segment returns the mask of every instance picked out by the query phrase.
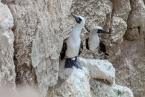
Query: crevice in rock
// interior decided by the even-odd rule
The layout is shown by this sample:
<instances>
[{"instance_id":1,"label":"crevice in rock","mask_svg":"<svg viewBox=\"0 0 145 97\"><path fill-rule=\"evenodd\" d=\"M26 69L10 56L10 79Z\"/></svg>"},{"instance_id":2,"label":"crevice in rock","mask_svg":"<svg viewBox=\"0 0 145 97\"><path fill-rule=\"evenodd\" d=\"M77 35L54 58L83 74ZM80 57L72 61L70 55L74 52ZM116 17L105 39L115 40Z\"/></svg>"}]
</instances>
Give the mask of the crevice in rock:
<instances>
[{"instance_id":1,"label":"crevice in rock","mask_svg":"<svg viewBox=\"0 0 145 97\"><path fill-rule=\"evenodd\" d=\"M139 35L141 35L141 27L137 26L139 27L137 27Z\"/></svg>"},{"instance_id":2,"label":"crevice in rock","mask_svg":"<svg viewBox=\"0 0 145 97\"><path fill-rule=\"evenodd\" d=\"M117 10L118 0L110 0L112 3L112 9L111 13L106 14L106 18L104 28L108 33L109 34L103 35L101 37L101 42L102 40L105 45L107 49L107 52L111 52L110 51L112 47L109 45L112 44L111 41L110 37L111 39L111 34L113 30L112 28L113 26L113 17L115 16L116 8ZM111 56L108 56L109 59Z\"/></svg>"},{"instance_id":3,"label":"crevice in rock","mask_svg":"<svg viewBox=\"0 0 145 97\"><path fill-rule=\"evenodd\" d=\"M91 79L97 81L101 83L103 83L107 85L112 85L109 81L105 79L101 79L95 78L96 79Z\"/></svg>"},{"instance_id":4,"label":"crevice in rock","mask_svg":"<svg viewBox=\"0 0 145 97\"><path fill-rule=\"evenodd\" d=\"M32 65L32 61L31 64L26 63L22 64L21 65L21 60L19 60L21 56L20 57L18 53L19 49L20 49L18 43L17 45L17 40L15 39L19 38L15 35L17 35L17 26L15 24L15 18L13 14L13 12L10 6L12 5L10 4L15 4L15 0L11 0L9 1L5 0L1 1L6 4L9 8L14 19L14 25L12 29L11 30L13 31L14 37L14 41L13 46L14 50L13 59L15 67L15 71L16 75L15 82L17 86L25 85L28 84L35 87L36 85L37 87L37 77L34 69ZM31 55L25 55L28 56L30 58L31 58L32 46L32 41L29 45L30 47L28 48L31 48L31 50L29 50L29 54ZM29 75L28 76L31 76L32 79L31 82L29 78L25 78L26 76L25 74L28 73L29 71ZM25 84L24 82L25 80Z\"/></svg>"},{"instance_id":5,"label":"crevice in rock","mask_svg":"<svg viewBox=\"0 0 145 97\"><path fill-rule=\"evenodd\" d=\"M32 64L32 60L31 62L31 71L33 75L34 84L35 86L33 87L37 87L38 86L38 82L36 72ZM32 46L31 48L31 53L32 51ZM32 44L33 46L33 41ZM37 29L36 27L35 29Z\"/></svg>"},{"instance_id":6,"label":"crevice in rock","mask_svg":"<svg viewBox=\"0 0 145 97\"><path fill-rule=\"evenodd\" d=\"M112 4L112 11L110 19L110 24L109 33L113 32L112 31L112 29L113 17L115 13L115 9L117 5L117 0L111 0ZM108 17L109 17L109 16L108 15Z\"/></svg>"},{"instance_id":7,"label":"crevice in rock","mask_svg":"<svg viewBox=\"0 0 145 97\"><path fill-rule=\"evenodd\" d=\"M132 0L130 0L131 10L129 13L127 20L127 26L127 30L131 28L130 27L128 21L129 23L128 19L129 19L131 14L132 14L133 11ZM126 30L126 32L127 32L127 31ZM125 34L124 35L125 37Z\"/></svg>"}]
</instances>

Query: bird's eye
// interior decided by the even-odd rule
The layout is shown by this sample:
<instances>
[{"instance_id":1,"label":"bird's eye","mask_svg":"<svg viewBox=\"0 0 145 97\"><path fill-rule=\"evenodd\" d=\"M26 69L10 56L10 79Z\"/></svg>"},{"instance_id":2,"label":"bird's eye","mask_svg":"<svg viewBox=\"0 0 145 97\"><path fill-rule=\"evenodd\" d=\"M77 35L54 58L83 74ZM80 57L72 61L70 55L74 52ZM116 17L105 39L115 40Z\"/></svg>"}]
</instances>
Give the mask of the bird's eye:
<instances>
[{"instance_id":1,"label":"bird's eye","mask_svg":"<svg viewBox=\"0 0 145 97\"><path fill-rule=\"evenodd\" d=\"M79 19L80 23L82 20L80 17Z\"/></svg>"},{"instance_id":2,"label":"bird's eye","mask_svg":"<svg viewBox=\"0 0 145 97\"><path fill-rule=\"evenodd\" d=\"M101 33L104 32L100 29L98 29L97 33Z\"/></svg>"},{"instance_id":3,"label":"bird's eye","mask_svg":"<svg viewBox=\"0 0 145 97\"><path fill-rule=\"evenodd\" d=\"M80 24L82 21L83 20L79 17L74 18L76 19L76 22Z\"/></svg>"}]
</instances>

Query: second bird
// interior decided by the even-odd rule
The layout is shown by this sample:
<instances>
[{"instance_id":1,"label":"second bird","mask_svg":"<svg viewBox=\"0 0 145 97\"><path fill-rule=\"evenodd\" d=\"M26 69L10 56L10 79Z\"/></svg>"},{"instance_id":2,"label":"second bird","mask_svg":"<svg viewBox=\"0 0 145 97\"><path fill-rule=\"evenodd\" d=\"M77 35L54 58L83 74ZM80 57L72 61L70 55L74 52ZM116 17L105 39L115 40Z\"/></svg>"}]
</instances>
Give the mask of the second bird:
<instances>
[{"instance_id":1,"label":"second bird","mask_svg":"<svg viewBox=\"0 0 145 97\"><path fill-rule=\"evenodd\" d=\"M86 47L88 50L95 51L96 49L101 51L102 52L106 55L108 55L106 52L106 48L105 44L102 44L104 43L100 41L99 33L108 33L100 26L96 26L96 27L90 34L88 39L87 37L86 43Z\"/></svg>"}]
</instances>

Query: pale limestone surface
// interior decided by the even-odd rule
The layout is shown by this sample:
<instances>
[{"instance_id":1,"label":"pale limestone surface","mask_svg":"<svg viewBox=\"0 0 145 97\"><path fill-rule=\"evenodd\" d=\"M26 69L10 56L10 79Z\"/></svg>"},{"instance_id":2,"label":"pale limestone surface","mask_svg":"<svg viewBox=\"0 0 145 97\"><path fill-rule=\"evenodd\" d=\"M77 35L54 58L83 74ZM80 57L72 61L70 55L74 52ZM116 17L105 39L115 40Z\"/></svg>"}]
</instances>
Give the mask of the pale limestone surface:
<instances>
[{"instance_id":1,"label":"pale limestone surface","mask_svg":"<svg viewBox=\"0 0 145 97\"><path fill-rule=\"evenodd\" d=\"M107 60L92 59L87 59L79 58L79 60L81 63L82 67L88 68L86 69L88 70L90 75L90 79L98 79L105 80L109 82L111 84L115 83L115 69L111 63Z\"/></svg>"},{"instance_id":2,"label":"pale limestone surface","mask_svg":"<svg viewBox=\"0 0 145 97\"><path fill-rule=\"evenodd\" d=\"M59 85L58 83L53 89L48 92L48 97L92 97L91 94L89 80L89 75L88 71L84 68L83 70L79 69L78 69L74 67L75 68L65 69L63 72L63 73L65 76L65 77L60 76L58 81Z\"/></svg>"},{"instance_id":3,"label":"pale limestone surface","mask_svg":"<svg viewBox=\"0 0 145 97\"><path fill-rule=\"evenodd\" d=\"M111 36L111 42L114 43L118 43L118 44L122 42L123 38L124 35L127 29L127 24L126 23L122 18L118 17L113 17L112 29Z\"/></svg>"},{"instance_id":4,"label":"pale limestone surface","mask_svg":"<svg viewBox=\"0 0 145 97\"><path fill-rule=\"evenodd\" d=\"M134 96L131 90L128 88L127 87L114 84L111 86L110 86L98 81L93 81L95 80L91 81L90 80L91 83L92 88L91 86L91 88L92 92L91 90L92 94L92 97L134 97Z\"/></svg>"},{"instance_id":5,"label":"pale limestone surface","mask_svg":"<svg viewBox=\"0 0 145 97\"><path fill-rule=\"evenodd\" d=\"M59 53L60 53L63 40L63 38L66 38L68 31L69 29L70 31L71 26L68 22L69 19L73 21L73 19L68 17L69 14L70 16L70 9L72 0L67 0L67 2L60 0L44 0L46 1L38 0L14 0L14 2L6 2L11 10L12 13L15 20L14 32L15 38L15 42L14 46L15 52L15 58L16 72L17 74L16 79L16 83L19 85L38 85L39 89L41 92L43 96L45 96L49 87L54 85L57 83L59 66ZM67 33L64 34L65 30Z\"/></svg>"},{"instance_id":6,"label":"pale limestone surface","mask_svg":"<svg viewBox=\"0 0 145 97\"><path fill-rule=\"evenodd\" d=\"M12 15L7 5L5 5L0 2L0 88L1 86L10 85L11 87L15 87L15 69L13 57L14 50L13 48L14 36L12 30L11 30L14 24L12 23L14 23Z\"/></svg>"},{"instance_id":7,"label":"pale limestone surface","mask_svg":"<svg viewBox=\"0 0 145 97\"><path fill-rule=\"evenodd\" d=\"M48 97L134 97L132 92L129 88L122 86L116 85L115 82L115 70L110 62L106 60L93 59L89 59L79 58L80 64L81 62L82 69L78 69L74 67L72 68L65 68L64 70L64 65L62 61L61 67L60 65L61 71L58 73L60 74L59 77L58 84L53 87L49 89L48 93Z\"/></svg>"}]
</instances>

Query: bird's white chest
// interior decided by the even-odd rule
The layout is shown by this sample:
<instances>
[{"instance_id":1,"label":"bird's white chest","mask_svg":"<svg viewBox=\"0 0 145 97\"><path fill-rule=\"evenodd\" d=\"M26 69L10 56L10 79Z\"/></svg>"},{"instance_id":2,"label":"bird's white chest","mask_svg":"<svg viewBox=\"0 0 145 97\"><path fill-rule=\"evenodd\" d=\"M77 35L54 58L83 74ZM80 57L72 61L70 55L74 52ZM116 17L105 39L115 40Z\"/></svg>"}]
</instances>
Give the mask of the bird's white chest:
<instances>
[{"instance_id":1,"label":"bird's white chest","mask_svg":"<svg viewBox=\"0 0 145 97\"><path fill-rule=\"evenodd\" d=\"M77 56L78 56L80 45L80 37L70 37L67 42L67 46L66 57L71 58Z\"/></svg>"},{"instance_id":2,"label":"bird's white chest","mask_svg":"<svg viewBox=\"0 0 145 97\"><path fill-rule=\"evenodd\" d=\"M69 38L67 42L67 44L70 46L68 47L77 48L80 46L80 38L79 37L77 38Z\"/></svg>"},{"instance_id":3,"label":"bird's white chest","mask_svg":"<svg viewBox=\"0 0 145 97\"><path fill-rule=\"evenodd\" d=\"M100 40L98 35L91 35L89 38L89 49L93 51L97 49L99 46Z\"/></svg>"}]
</instances>

